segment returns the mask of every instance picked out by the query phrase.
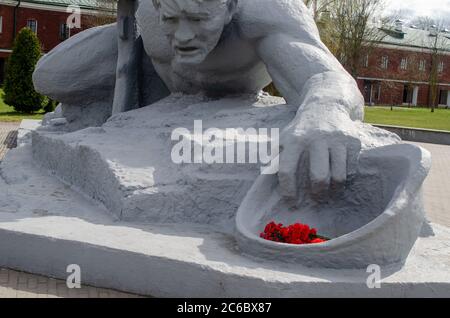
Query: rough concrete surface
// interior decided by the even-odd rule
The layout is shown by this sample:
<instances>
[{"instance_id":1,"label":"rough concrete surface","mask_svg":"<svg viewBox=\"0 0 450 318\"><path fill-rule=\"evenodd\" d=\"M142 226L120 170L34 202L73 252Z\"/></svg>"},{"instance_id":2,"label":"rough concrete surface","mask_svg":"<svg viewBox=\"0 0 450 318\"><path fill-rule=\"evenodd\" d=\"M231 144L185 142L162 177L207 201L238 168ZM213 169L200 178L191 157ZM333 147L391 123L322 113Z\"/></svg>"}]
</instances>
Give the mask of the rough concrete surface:
<instances>
[{"instance_id":1,"label":"rough concrete surface","mask_svg":"<svg viewBox=\"0 0 450 318\"><path fill-rule=\"evenodd\" d=\"M368 290L361 270L341 268L361 268L374 255L373 259L383 265L404 261L419 234L424 221L424 212L420 195L421 185L429 170L430 154L413 146L402 147L397 136L361 123L363 115L363 98L354 80L320 40L320 34L304 3L294 0L202 1L159 0L141 1L136 18L145 52L159 77L174 95L153 105L113 116L105 125L65 134L54 127L64 125L64 119L55 118L53 126L32 132L32 145L24 145L9 154L1 166L0 203L1 214L0 251L4 265L61 277L67 261L77 263L85 269L87 280L93 283L156 296L292 296L296 295L313 296L378 296L380 292ZM176 165L170 158L173 141L169 137L176 127L191 129L196 119L203 119L205 128L282 128L279 172L274 180L282 197L299 207L307 195L317 204L328 200L330 209L342 207L341 220L335 229L326 224L334 218L320 218L324 231L333 232L333 240L318 247L338 256L321 264L315 259L313 271L298 264L286 264L281 249L270 251L272 262L252 259L236 249L233 233L235 213L259 173L259 165ZM119 65L115 65L117 49L117 37L124 41L128 33L116 34L112 26L85 31L57 48L40 62L34 76L38 90L52 97L61 88L62 114L69 125L97 126L106 119L111 102L112 70L117 78L114 93L117 111L135 108L120 101L134 100L137 86L131 77L137 76L135 55L119 48ZM384 295L448 295L448 269L441 253L447 253L447 230L428 227L404 265L385 265ZM387 145L396 145L379 155L356 182L351 181L358 171L360 152ZM255 101L236 96L253 96L272 80L286 99L287 105L268 97ZM85 62L79 58L68 70L63 57L67 54L89 54ZM76 79L63 87L57 80L62 73L73 73ZM362 255L356 263L354 254L344 253L352 246ZM256 257L268 256L256 248L245 251ZM111 49L105 53L98 39L105 39ZM442 265L430 273L430 259ZM96 72L96 62L101 63L100 82ZM196 134L183 133L192 139L195 151ZM350 189L350 194L336 190L334 186ZM370 186L382 193L370 196ZM401 165L407 151L409 165ZM199 96L216 99L199 102ZM351 236L358 231L364 232L363 237ZM431 252L428 244L441 246ZM308 165L299 165L306 155ZM426 276L426 282L417 278L417 274ZM354 206L362 208L356 216ZM341 200L333 201L329 197L338 196ZM353 208L346 199L354 200Z\"/></svg>"},{"instance_id":2,"label":"rough concrete surface","mask_svg":"<svg viewBox=\"0 0 450 318\"><path fill-rule=\"evenodd\" d=\"M368 289L366 285L367 274L364 269L358 270L313 269L294 264L287 264L249 257L241 254L232 235L209 225L181 224L157 224L121 222L113 219L102 207L89 202L79 194L58 181L31 161L31 150L29 144L10 152L1 167L2 177L6 171L16 171L15 176L0 180L3 197L0 218L0 256L0 266L14 268L55 277L66 277L67 264L79 264L83 270L85 282L93 285L153 296L208 297L312 297L317 296L382 297L441 297L450 295L450 262L449 229L435 224L423 230L404 266L390 266L382 269L383 280L380 289ZM10 192L15 194L13 201Z\"/></svg>"},{"instance_id":3,"label":"rough concrete surface","mask_svg":"<svg viewBox=\"0 0 450 318\"><path fill-rule=\"evenodd\" d=\"M82 284L81 288L69 289L66 284L66 280L59 280L43 276L16 271L5 268L0 268L0 298L55 298L59 297L82 298L108 298L139 297L132 294L128 294L116 291L93 287ZM7 151L16 147L18 139L22 143L27 141L26 134L40 125L40 120L23 120L22 123L14 122L0 122L0 161L2 160ZM19 124L21 129L18 132Z\"/></svg>"},{"instance_id":4,"label":"rough concrete surface","mask_svg":"<svg viewBox=\"0 0 450 318\"><path fill-rule=\"evenodd\" d=\"M407 127L402 127L386 125L374 125L380 128L390 131L398 135L405 141L418 142L435 144L446 145L450 145L450 132L441 130L424 129Z\"/></svg>"},{"instance_id":5,"label":"rough concrete surface","mask_svg":"<svg viewBox=\"0 0 450 318\"><path fill-rule=\"evenodd\" d=\"M22 190L22 195L28 197L28 206L15 213L11 210L1 213L0 232L0 252L2 256L0 265L56 277L66 277L65 270L68 264L80 264L85 282L94 285L154 296L205 297L255 297L364 296L402 297L425 296L448 296L450 292L449 261L450 249L448 243L450 234L448 229L438 226L433 226L434 236L419 238L404 268L396 267L383 269L384 278L381 290L369 290L365 284L366 270L347 270L313 269L296 265L275 263L243 256L237 249L233 236L218 232L210 226L188 225L154 225L113 222L101 211L81 205L74 207L77 195L41 174L41 181L50 181L45 190L30 186L37 181L34 176L21 185L17 185L15 191Z\"/></svg>"},{"instance_id":6,"label":"rough concrete surface","mask_svg":"<svg viewBox=\"0 0 450 318\"><path fill-rule=\"evenodd\" d=\"M171 150L180 140L171 140L172 132L178 128L186 128L190 133L182 137L193 141L195 119L202 119L203 130L214 127L218 129L259 127L280 129L295 115L295 109L284 104L283 99L266 96L250 96L211 101L200 96L174 95L159 102L147 107L114 116L104 125L98 128L90 128L67 134L62 134L40 130L33 133L33 157L38 164L48 169L69 185L76 187L81 193L103 205L118 219L133 221L172 222L189 222L222 226L232 232L236 210L244 196L260 172L259 163L227 164L175 164L172 160ZM191 142L192 149L199 142ZM227 148L224 142L224 157ZM251 147L247 144L247 151Z\"/></svg>"},{"instance_id":7,"label":"rough concrete surface","mask_svg":"<svg viewBox=\"0 0 450 318\"><path fill-rule=\"evenodd\" d=\"M111 297L121 297L125 294L118 295L117 292L93 287L84 287L80 290L68 290L65 286L65 281L61 281L46 277L18 272L8 269L0 269L0 297ZM450 203L448 200L447 190L450 186L446 186L450 178L450 170L447 163L450 158L450 147L441 145L423 144L417 144L427 149L433 154L433 166L431 172L424 185L425 203L428 218L435 223L450 227ZM0 139L6 150L14 148L16 141L9 136L17 135L18 123L3 123L0 127L1 134ZM36 125L36 121L26 123L22 123L22 127L26 126L30 127ZM448 257L443 256L444 263L449 264ZM19 135L23 135L25 131L21 130ZM0 161L3 156L4 152L0 154Z\"/></svg>"},{"instance_id":8,"label":"rough concrete surface","mask_svg":"<svg viewBox=\"0 0 450 318\"><path fill-rule=\"evenodd\" d=\"M33 133L32 144L34 160L70 186L102 205L118 220L137 222L210 224L229 233L233 232L237 209L261 172L258 164L196 163L174 164L171 151L178 141L171 140L172 131L180 127L187 129L184 138L195 141L188 146L195 155L196 140L193 125L198 118L202 120L202 132L210 128L223 129L225 155L227 149L225 129L257 127L282 129L295 115L295 108L285 104L283 99L265 95L209 100L199 96L173 95L150 106L116 115L101 127L63 134L39 130ZM274 244L258 238L259 233L270 220L287 224L303 221L318 229L320 233L334 239L347 237L348 242L328 244L328 257L322 257L320 246L308 247L308 252L301 252L302 246L293 251L295 262L311 265L348 268L365 266L370 261L384 265L404 260L417 237L424 219L420 189L430 167L430 157L428 152L412 145L396 145L375 151L374 146L396 144L400 141L397 136L365 124L355 123L363 151L357 170L346 182L344 191L334 191L332 198L321 204L313 198L308 186L307 164L301 162L300 180L306 183L298 186L302 198L297 202L265 207L261 206L270 196L270 192L247 200L244 208L252 217L269 209L270 215L257 220L241 218L251 225L254 238L244 234L242 243L247 253L263 254L257 247ZM294 261L287 251L293 247L285 248L281 246L271 252L271 257ZM248 226L237 222L239 232ZM355 230L366 231L364 235L355 235ZM317 136L328 137L317 130ZM4 178L9 181L9 174L5 171ZM278 181L276 173L271 184ZM245 150L250 153L251 145ZM255 134L252 140L259 140Z\"/></svg>"}]
</instances>

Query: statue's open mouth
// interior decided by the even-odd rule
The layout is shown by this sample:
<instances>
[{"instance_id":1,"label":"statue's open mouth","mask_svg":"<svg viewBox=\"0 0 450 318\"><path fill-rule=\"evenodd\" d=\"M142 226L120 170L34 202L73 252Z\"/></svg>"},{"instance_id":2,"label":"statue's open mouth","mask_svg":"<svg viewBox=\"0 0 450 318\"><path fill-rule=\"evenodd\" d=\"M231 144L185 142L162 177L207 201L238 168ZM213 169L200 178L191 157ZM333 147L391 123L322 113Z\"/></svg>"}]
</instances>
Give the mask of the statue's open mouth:
<instances>
[{"instance_id":1,"label":"statue's open mouth","mask_svg":"<svg viewBox=\"0 0 450 318\"><path fill-rule=\"evenodd\" d=\"M199 50L197 47L189 46L185 47L177 46L176 49L179 54L184 55L192 55L196 54Z\"/></svg>"}]
</instances>

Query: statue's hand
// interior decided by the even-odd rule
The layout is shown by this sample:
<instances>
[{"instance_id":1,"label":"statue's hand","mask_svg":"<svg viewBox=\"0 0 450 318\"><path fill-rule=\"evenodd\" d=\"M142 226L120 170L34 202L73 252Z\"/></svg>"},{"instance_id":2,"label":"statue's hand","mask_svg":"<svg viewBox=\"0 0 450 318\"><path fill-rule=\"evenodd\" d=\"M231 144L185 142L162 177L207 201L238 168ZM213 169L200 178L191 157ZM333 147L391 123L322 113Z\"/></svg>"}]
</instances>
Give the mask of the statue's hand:
<instances>
[{"instance_id":1,"label":"statue's hand","mask_svg":"<svg viewBox=\"0 0 450 318\"><path fill-rule=\"evenodd\" d=\"M299 124L291 124L281 134L280 147L280 166L278 174L281 191L283 196L294 199L298 196L299 184L305 184L307 189L301 189L310 192L312 197L319 201L326 198L334 191L338 191L344 187L349 173L356 169L357 159L361 149L361 145L354 122L349 119L336 125L314 125L309 122L305 125ZM299 178L307 178L300 181Z\"/></svg>"}]
</instances>

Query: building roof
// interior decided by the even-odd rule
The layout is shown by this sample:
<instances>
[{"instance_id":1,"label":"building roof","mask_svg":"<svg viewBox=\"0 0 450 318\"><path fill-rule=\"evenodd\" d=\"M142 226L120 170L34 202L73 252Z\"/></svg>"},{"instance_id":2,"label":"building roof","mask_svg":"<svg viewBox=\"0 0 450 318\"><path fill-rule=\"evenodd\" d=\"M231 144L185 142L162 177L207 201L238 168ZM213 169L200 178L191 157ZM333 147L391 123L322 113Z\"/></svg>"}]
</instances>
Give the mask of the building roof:
<instances>
[{"instance_id":1,"label":"building roof","mask_svg":"<svg viewBox=\"0 0 450 318\"><path fill-rule=\"evenodd\" d=\"M413 48L428 49L432 49L436 46L439 50L448 51L450 52L450 32L439 32L437 36L433 36L430 31L407 27L403 27L402 32L397 31L393 28L379 28L379 31L381 40L377 41L382 44L388 44L392 45L408 47Z\"/></svg>"},{"instance_id":2,"label":"building roof","mask_svg":"<svg viewBox=\"0 0 450 318\"><path fill-rule=\"evenodd\" d=\"M21 3L30 3L46 5L54 6L67 7L71 5L77 5L83 9L101 9L111 11L115 11L115 4L118 1L104 0L22 0Z\"/></svg>"}]
</instances>

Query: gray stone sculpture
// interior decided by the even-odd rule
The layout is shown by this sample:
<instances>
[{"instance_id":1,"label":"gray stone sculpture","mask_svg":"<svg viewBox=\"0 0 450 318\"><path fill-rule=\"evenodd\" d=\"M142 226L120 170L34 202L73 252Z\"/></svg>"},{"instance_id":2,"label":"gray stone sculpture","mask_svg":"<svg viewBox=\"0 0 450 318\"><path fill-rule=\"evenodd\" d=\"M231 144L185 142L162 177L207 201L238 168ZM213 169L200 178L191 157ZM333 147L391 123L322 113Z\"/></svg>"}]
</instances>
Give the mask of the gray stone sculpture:
<instances>
[{"instance_id":1,"label":"gray stone sculpture","mask_svg":"<svg viewBox=\"0 0 450 318\"><path fill-rule=\"evenodd\" d=\"M58 133L51 129L43 129L33 134L33 155L36 161L56 174L59 178L106 207L116 219L136 222L213 224L228 233L236 232L239 244L245 253L272 259L282 259L315 267L362 268L372 263L387 265L404 261L418 236L425 218L421 198L421 187L430 167L430 154L418 147L402 144L398 136L362 123L364 101L354 80L321 42L315 23L301 0L140 0L136 13L137 31L133 27L135 1L119 2L119 23L86 31L68 40L41 59L34 75L36 90L62 102L62 115L67 121L66 129L73 133ZM205 128L281 128L278 174L259 176L259 165L222 165L218 164L178 165L170 161L171 133L177 126L192 129L195 120L202 119ZM299 220L309 222L334 240L312 246L293 246L261 240L258 235L270 219L291 224ZM287 101L259 93L272 80Z\"/></svg>"},{"instance_id":2,"label":"gray stone sculpture","mask_svg":"<svg viewBox=\"0 0 450 318\"><path fill-rule=\"evenodd\" d=\"M296 193L295 178L296 164L302 152L308 148L311 152L311 178L314 192L319 193L326 189L331 181L337 184L345 182L348 162L355 158L360 149L354 122L363 119L363 100L354 81L320 41L316 27L305 7L295 1L258 1L258 6L252 1L221 1L217 0L193 1L171 1L143 1L138 10L138 21L146 53L150 57L157 72L171 91L192 94L202 93L208 96L226 96L232 94L256 93L273 80L289 104L299 108L297 116L285 129L282 138L282 148L280 174L280 183L286 196L294 197ZM106 92L111 95L113 65L105 65L105 70L92 67L101 61L79 59L68 64L71 56L58 58L57 53L47 55L38 66L34 77L37 90L65 103L63 98L74 94L87 100L86 92L90 92L96 98ZM103 54L113 52L112 48L86 43L85 34L63 45L54 51L69 55L78 43L85 42L77 49L85 51L92 58L96 57L108 63L117 59ZM80 94L80 90L64 85L69 80L48 81L49 73L56 71L63 76L75 74L71 85L87 84L89 88ZM92 30L89 38L92 42L99 43L105 41L99 37L107 32ZM57 89L63 87L73 94L65 93L61 97ZM64 63L72 69L57 67L56 63ZM86 69L96 69L89 73ZM331 166L325 158L330 158ZM330 138L323 138L326 133ZM89 79L91 73L95 78ZM82 77L83 81L75 80Z\"/></svg>"}]
</instances>

